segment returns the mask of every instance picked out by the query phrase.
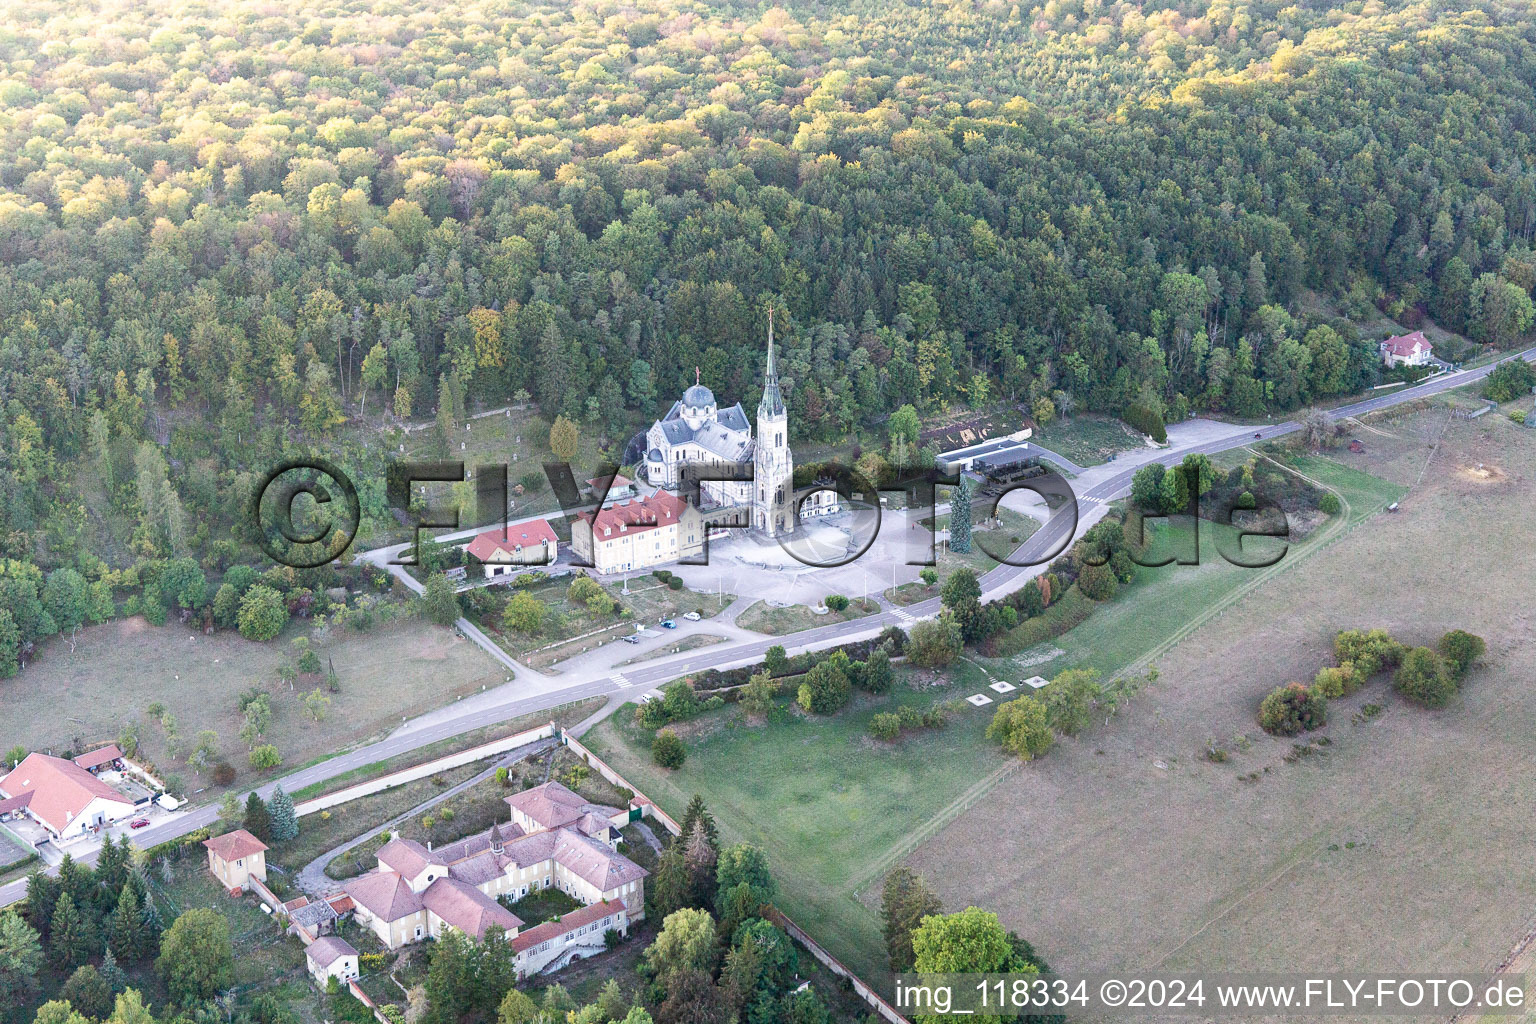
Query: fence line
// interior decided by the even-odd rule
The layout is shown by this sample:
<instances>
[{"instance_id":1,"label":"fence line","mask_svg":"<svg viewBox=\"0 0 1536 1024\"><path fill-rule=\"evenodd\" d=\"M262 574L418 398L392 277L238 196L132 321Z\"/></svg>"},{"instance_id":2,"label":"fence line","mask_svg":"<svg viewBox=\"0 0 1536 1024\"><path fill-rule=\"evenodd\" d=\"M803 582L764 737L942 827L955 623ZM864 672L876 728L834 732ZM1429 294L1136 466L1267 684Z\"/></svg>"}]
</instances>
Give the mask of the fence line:
<instances>
[{"instance_id":1,"label":"fence line","mask_svg":"<svg viewBox=\"0 0 1536 1024\"><path fill-rule=\"evenodd\" d=\"M810 952L814 958L835 975L848 980L857 994L883 1018L893 1024L909 1024L906 1018L855 973L812 939L807 933L776 906L768 905L763 908L763 916L783 929Z\"/></svg>"},{"instance_id":2,"label":"fence line","mask_svg":"<svg viewBox=\"0 0 1536 1024\"><path fill-rule=\"evenodd\" d=\"M567 731L559 730L560 741L574 751L588 764L596 769L600 775L612 784L632 792L630 808L640 807L643 814L650 814L674 836L680 835L680 826L653 801L647 797L631 783Z\"/></svg>"},{"instance_id":3,"label":"fence line","mask_svg":"<svg viewBox=\"0 0 1536 1024\"><path fill-rule=\"evenodd\" d=\"M769 905L764 916L773 921L804 946L821 963L834 974L849 981L855 992L890 1024L910 1024L905 1018L867 983L817 943L802 929L775 907ZM658 821L675 837L681 833L679 824L631 783L567 731L560 731L560 741L576 753L610 783L632 792L631 808L638 807Z\"/></svg>"}]
</instances>

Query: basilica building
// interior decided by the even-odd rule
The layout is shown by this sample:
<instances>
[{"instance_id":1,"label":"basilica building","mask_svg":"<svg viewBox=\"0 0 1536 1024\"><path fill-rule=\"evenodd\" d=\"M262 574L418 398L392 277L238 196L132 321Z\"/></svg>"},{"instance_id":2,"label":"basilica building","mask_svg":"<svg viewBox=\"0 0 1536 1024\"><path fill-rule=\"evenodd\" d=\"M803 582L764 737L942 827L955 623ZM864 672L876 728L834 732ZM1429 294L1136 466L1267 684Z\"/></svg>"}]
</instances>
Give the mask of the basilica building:
<instances>
[{"instance_id":1,"label":"basilica building","mask_svg":"<svg viewBox=\"0 0 1536 1024\"><path fill-rule=\"evenodd\" d=\"M647 432L643 471L649 484L675 493L682 487L684 465L719 466L752 466L753 480L700 482L701 511L730 507L749 509L751 528L764 537L778 537L794 532L798 520L837 512L837 494L830 490L813 490L800 505L799 517L794 514L793 455L788 443L787 412L779 386L770 314L767 363L763 394L756 411L756 436L741 403L720 409L712 391L698 379Z\"/></svg>"}]
</instances>

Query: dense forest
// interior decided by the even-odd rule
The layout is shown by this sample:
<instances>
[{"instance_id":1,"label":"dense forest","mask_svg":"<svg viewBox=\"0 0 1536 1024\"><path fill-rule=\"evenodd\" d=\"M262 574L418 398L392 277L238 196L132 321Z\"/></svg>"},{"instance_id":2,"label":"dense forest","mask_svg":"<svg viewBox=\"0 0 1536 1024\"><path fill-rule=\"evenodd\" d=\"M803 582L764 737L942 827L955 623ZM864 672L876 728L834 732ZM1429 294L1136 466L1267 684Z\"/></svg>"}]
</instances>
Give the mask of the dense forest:
<instances>
[{"instance_id":1,"label":"dense forest","mask_svg":"<svg viewBox=\"0 0 1536 1024\"><path fill-rule=\"evenodd\" d=\"M436 418L443 433L475 407L524 398L620 442L701 370L720 394L754 404L762 371L765 305L780 310L781 378L801 442L855 436L907 402L924 412L1012 399L1043 415L1081 409L1254 416L1361 389L1379 378L1374 346L1349 320L1383 311L1409 325L1426 316L1482 345L1508 345L1531 325L1536 217L1536 26L1518 2L1184 3L846 0L773 5L687 0L558 3L362 0L324 5L246 0L94 4L27 0L0 17L0 589L42 597L46 574L68 566L87 584L127 582L112 573L192 557L212 571L256 558L239 523L254 479L280 455L315 448L351 461L380 458L382 424ZM92 547L90 521L105 514L134 520L133 565L107 565ZM0 645L29 642L59 626L45 610L23 625L0 623ZM112 613L99 586L82 615Z\"/></svg>"}]
</instances>

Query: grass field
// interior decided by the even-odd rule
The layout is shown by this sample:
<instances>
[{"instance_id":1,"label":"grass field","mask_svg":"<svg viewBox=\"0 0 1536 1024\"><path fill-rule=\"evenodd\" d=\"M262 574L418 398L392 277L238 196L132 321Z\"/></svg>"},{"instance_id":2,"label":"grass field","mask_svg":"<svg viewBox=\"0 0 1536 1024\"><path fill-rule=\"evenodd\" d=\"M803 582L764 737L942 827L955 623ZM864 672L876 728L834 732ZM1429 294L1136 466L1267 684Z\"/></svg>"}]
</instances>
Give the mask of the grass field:
<instances>
[{"instance_id":1,"label":"grass field","mask_svg":"<svg viewBox=\"0 0 1536 1024\"><path fill-rule=\"evenodd\" d=\"M266 739L277 746L289 768L314 761L398 724L403 715L417 714L487 686L505 682L505 671L471 642L420 619L404 618L368 633L334 630L316 648L323 662L333 661L341 684L322 722L313 722L299 709L304 690L290 690L276 672L291 650L290 640L308 629L295 624L270 643L253 643L228 630L209 636L180 625L152 626L139 617L86 628L71 653L67 644L55 642L23 674L0 689L0 742L59 752L115 739L125 722L138 721L142 755L163 773L180 775L189 791L212 785L206 772L200 780L183 762L169 757L165 733L145 712L150 703L161 702L174 717L186 748L201 729L219 733L219 751L237 771L236 788L254 781L239 734L242 720L236 706L236 695L254 685L272 694L273 717ZM196 798L202 800L218 794L211 789Z\"/></svg>"},{"instance_id":2,"label":"grass field","mask_svg":"<svg viewBox=\"0 0 1536 1024\"><path fill-rule=\"evenodd\" d=\"M1080 414L1073 417L1058 419L1044 427L1037 427L1031 439L1035 443L1059 453L1081 466L1101 465L1110 455L1142 447L1144 443L1142 436L1117 419L1092 415Z\"/></svg>"},{"instance_id":3,"label":"grass field","mask_svg":"<svg viewBox=\"0 0 1536 1024\"><path fill-rule=\"evenodd\" d=\"M757 601L744 610L736 620L739 627L768 635L781 635L797 632L818 626L860 618L877 612L880 608L875 601L865 598L852 598L847 608L840 612L829 610L822 614L818 614L805 605L773 606L764 601Z\"/></svg>"},{"instance_id":4,"label":"grass field","mask_svg":"<svg viewBox=\"0 0 1536 1024\"><path fill-rule=\"evenodd\" d=\"M785 909L861 975L885 977L876 913L880 878L915 849L942 850L940 842L923 844L974 803L1013 788L1012 777L1027 770L1003 756L983 736L994 706L964 712L944 731L910 734L892 748L873 743L865 733L876 704L867 703L829 720L786 716L761 728L748 727L731 708L683 729L690 757L678 772L662 773L649 764L647 740L621 710L587 740L667 808L681 807L695 790L705 796L728 835L764 846L786 888ZM903 671L895 700L921 702L986 693L988 683L1092 664L1107 674L1148 663L1171 635L1178 635L1261 585L1309 562L1311 550L1325 549L1348 526L1341 515L1295 546L1274 570L1239 569L1222 560L1213 547L1217 529L1205 523L1202 564L1148 569L1114 601L1099 606L1072 596L1059 602L1040 621L1049 640L1013 659L984 659L969 654L934 682L933 674ZM1337 464L1307 467L1347 499L1350 517L1402 488ZM977 870L990 871L1000 855L980 850L929 869L952 880L946 895L957 908L969 901L963 892L979 884ZM1006 814L983 821L969 814L973 845L1006 843L1014 828ZM1126 716L1141 719L1139 697Z\"/></svg>"},{"instance_id":5,"label":"grass field","mask_svg":"<svg viewBox=\"0 0 1536 1024\"><path fill-rule=\"evenodd\" d=\"M1406 487L1401 512L1349 532L1213 618L1160 658L1161 677L1122 717L1017 772L909 858L951 906L973 903L997 910L1061 970L1484 969L1504 956L1536 910L1536 867L1528 855L1536 836L1536 789L1528 767L1536 753L1536 709L1528 699L1533 633L1525 593L1536 566L1536 533L1529 514L1536 476L1536 442L1504 420L1446 422L1443 408L1381 422L1364 454L1298 459L1305 473L1335 483L1347 477L1377 503ZM1291 740L1266 737L1254 723L1258 700L1276 684L1310 677L1328 660L1334 631L1377 626L1412 644L1430 643L1447 629L1464 626L1488 638L1490 652L1449 707L1431 712L1405 704L1381 678L1331 709L1325 745L1298 759ZM1230 752L1227 763L1212 763L1202 756L1213 741ZM1354 715L1367 701L1386 708L1369 721ZM1353 473L1378 473L1385 483L1367 488ZM1423 443L1446 429L1432 458Z\"/></svg>"},{"instance_id":6,"label":"grass field","mask_svg":"<svg viewBox=\"0 0 1536 1024\"><path fill-rule=\"evenodd\" d=\"M748 726L734 708L679 727L689 748L687 764L676 772L661 772L649 763L649 739L625 707L592 730L583 740L670 812L679 815L695 792L703 795L728 840L753 842L767 850L781 885L782 909L862 974L880 968L878 922L850 893L870 883L873 860L903 840L912 824L933 816L980 779L1003 766L983 736L990 713L968 707L944 729L915 733L893 744L877 744L866 735L872 714L905 702L922 706L983 690L988 681L976 667L963 663L938 686L930 686L931 674L901 670L891 696L858 698L850 709L832 718L809 718L786 711L762 726Z\"/></svg>"},{"instance_id":7,"label":"grass field","mask_svg":"<svg viewBox=\"0 0 1536 1024\"><path fill-rule=\"evenodd\" d=\"M694 610L708 617L734 600L734 595L705 594L686 588L674 591L664 583L646 575L630 581L627 595L622 585L606 584L605 589L630 615L612 613L596 614L582 604L567 600L571 579L547 580L525 589L547 607L551 615L537 634L524 635L504 627L499 611L479 616L479 626L511 655L535 670L546 670L560 662L635 631L637 626L651 626Z\"/></svg>"}]
</instances>

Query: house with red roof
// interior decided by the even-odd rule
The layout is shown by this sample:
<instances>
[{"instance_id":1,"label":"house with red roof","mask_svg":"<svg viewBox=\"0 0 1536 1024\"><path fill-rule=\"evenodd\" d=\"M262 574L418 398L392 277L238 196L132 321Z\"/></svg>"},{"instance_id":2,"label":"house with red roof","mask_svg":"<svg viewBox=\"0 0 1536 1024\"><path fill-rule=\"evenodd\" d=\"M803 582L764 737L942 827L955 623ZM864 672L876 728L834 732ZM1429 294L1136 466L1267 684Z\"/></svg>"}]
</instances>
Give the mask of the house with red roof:
<instances>
[{"instance_id":1,"label":"house with red roof","mask_svg":"<svg viewBox=\"0 0 1536 1024\"><path fill-rule=\"evenodd\" d=\"M489 579L510 574L523 567L554 564L558 551L558 538L546 519L536 519L508 525L505 530L499 527L477 535L466 547L467 552L483 564L485 577Z\"/></svg>"},{"instance_id":2,"label":"house with red roof","mask_svg":"<svg viewBox=\"0 0 1536 1024\"><path fill-rule=\"evenodd\" d=\"M1415 331L1405 335L1390 337L1381 342L1379 347L1385 367L1392 368L1403 365L1412 366L1423 366L1432 362L1433 352L1432 345L1427 339L1422 331Z\"/></svg>"},{"instance_id":3,"label":"house with red roof","mask_svg":"<svg viewBox=\"0 0 1536 1024\"><path fill-rule=\"evenodd\" d=\"M245 890L252 877L265 883L266 875L264 856L268 846L247 830L240 828L202 842L208 852L209 869L229 891Z\"/></svg>"},{"instance_id":4,"label":"house with red roof","mask_svg":"<svg viewBox=\"0 0 1536 1024\"><path fill-rule=\"evenodd\" d=\"M63 842L99 832L108 825L132 814L136 806L135 801L73 761L32 752L0 781L0 814L25 814L44 828L55 841Z\"/></svg>"},{"instance_id":5,"label":"house with red roof","mask_svg":"<svg viewBox=\"0 0 1536 1024\"><path fill-rule=\"evenodd\" d=\"M690 503L667 491L661 490L643 498L615 503L601 509L578 512L571 522L571 542L573 550L601 574L629 571L668 563L699 554L702 550L704 531L702 516Z\"/></svg>"}]
</instances>

